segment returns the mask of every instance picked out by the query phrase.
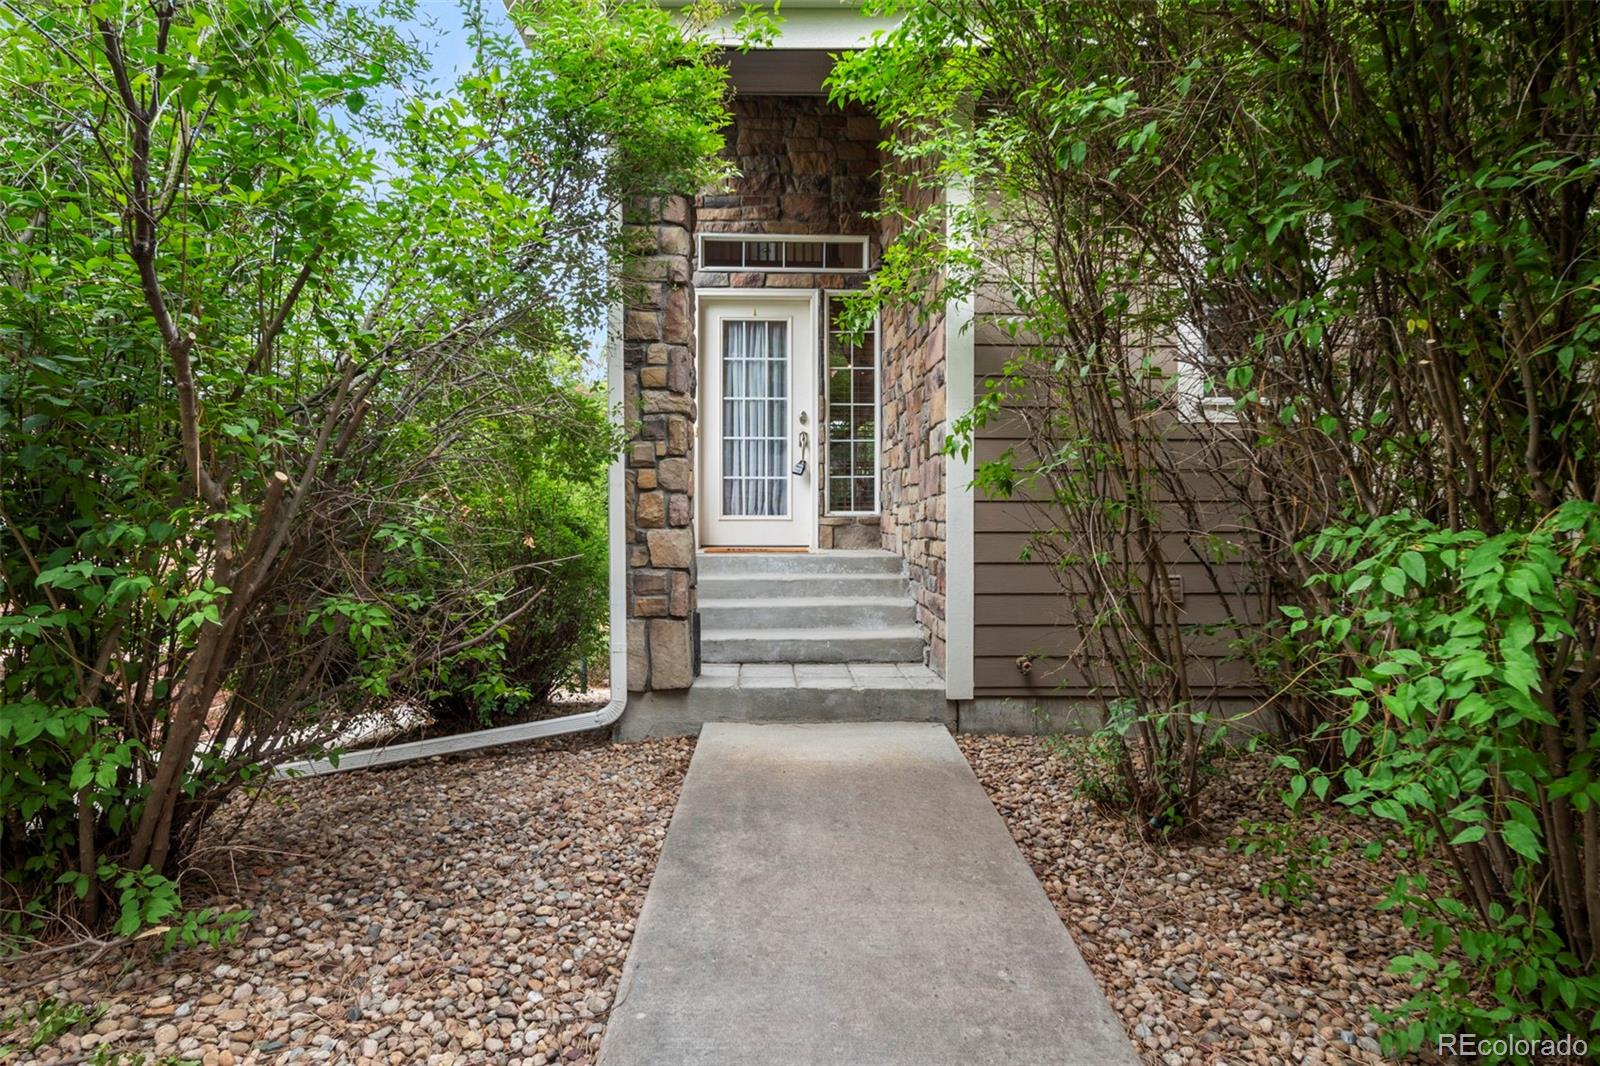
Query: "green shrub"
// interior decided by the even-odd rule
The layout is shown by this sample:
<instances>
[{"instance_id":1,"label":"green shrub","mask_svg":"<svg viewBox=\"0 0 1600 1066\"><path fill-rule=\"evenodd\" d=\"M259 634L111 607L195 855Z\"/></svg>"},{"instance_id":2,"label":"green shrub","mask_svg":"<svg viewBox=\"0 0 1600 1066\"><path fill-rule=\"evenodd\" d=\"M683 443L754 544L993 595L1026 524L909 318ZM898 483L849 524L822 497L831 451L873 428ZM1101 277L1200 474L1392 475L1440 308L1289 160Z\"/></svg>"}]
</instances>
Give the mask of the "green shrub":
<instances>
[{"instance_id":1,"label":"green shrub","mask_svg":"<svg viewBox=\"0 0 1600 1066\"><path fill-rule=\"evenodd\" d=\"M86 1028L101 1018L107 1009L103 1006L88 1008L76 1002L47 997L34 1003L26 1003L0 1016L0 1041L3 1041L25 1027L31 1026L31 1030L22 1042L28 1051L35 1051L51 1043L63 1034L78 1028ZM0 1042L0 1060L8 1059L17 1048L7 1043Z\"/></svg>"},{"instance_id":2,"label":"green shrub","mask_svg":"<svg viewBox=\"0 0 1600 1066\"><path fill-rule=\"evenodd\" d=\"M499 494L478 496L463 512L474 528L470 537L464 530L453 544L474 547L479 571L495 576L499 595L509 597L511 609L526 604L483 645L444 661L422 693L438 717L489 722L496 714L511 713L548 699L558 688L574 682L584 664L599 671L607 661L609 607L606 491L603 476L580 481L535 469L523 482Z\"/></svg>"},{"instance_id":3,"label":"green shrub","mask_svg":"<svg viewBox=\"0 0 1600 1066\"><path fill-rule=\"evenodd\" d=\"M1078 776L1078 792L1105 812L1136 817L1141 834L1153 837L1181 835L1199 827L1197 816L1207 781L1217 773L1223 752L1225 732L1220 721L1200 713L1186 713L1181 709L1163 713L1141 712L1137 700L1109 699L1102 723L1086 737L1059 735L1046 738L1046 747L1072 764Z\"/></svg>"},{"instance_id":4,"label":"green shrub","mask_svg":"<svg viewBox=\"0 0 1600 1066\"><path fill-rule=\"evenodd\" d=\"M0 5L0 87L9 121L0 139L0 651L0 933L27 938L73 926L130 933L160 922L186 942L230 928L231 915L185 914L178 874L209 817L282 761L326 750L371 705L422 685L437 666L481 657L525 671L504 684L538 692L595 638L592 616L573 606L602 563L580 532L593 523L599 469L616 447L601 400L573 369L576 340L623 292L624 232L613 221L625 202L694 190L718 174L726 76L709 43L653 4L574 0L516 8L541 15L514 40L475 35L476 68L438 91L382 6L211 0L190 5Z\"/></svg>"},{"instance_id":5,"label":"green shrub","mask_svg":"<svg viewBox=\"0 0 1600 1066\"><path fill-rule=\"evenodd\" d=\"M520 519L520 528L534 531L515 541L521 563L535 567L530 583L539 601L529 613L507 626L505 673L534 701L544 701L557 687L573 681L582 663L602 671L607 661L608 583L607 511L604 481L574 482L537 474L509 517Z\"/></svg>"},{"instance_id":6,"label":"green shrub","mask_svg":"<svg viewBox=\"0 0 1600 1066\"><path fill-rule=\"evenodd\" d=\"M1394 961L1417 989L1389 1038L1397 1051L1415 1050L1434 1032L1471 1032L1486 1036L1558 1037L1565 1032L1600 1041L1600 979L1584 961L1598 917L1591 907L1600 857L1594 838L1600 807L1600 776L1594 763L1600 719L1592 678L1600 663L1573 623L1600 610L1600 506L1571 501L1534 528L1497 534L1446 530L1403 513L1325 532L1308 549L1330 569L1314 578L1341 604L1337 613L1308 618L1298 607L1283 608L1307 661L1339 661L1344 682L1330 692L1346 710L1325 728L1352 762L1337 776L1307 768L1291 780L1291 804L1309 792L1387 821L1414 861L1393 885L1383 906L1397 908L1425 946Z\"/></svg>"},{"instance_id":7,"label":"green shrub","mask_svg":"<svg viewBox=\"0 0 1600 1066\"><path fill-rule=\"evenodd\" d=\"M1318 882L1317 874L1332 866L1332 840L1320 830L1323 818L1317 812L1305 817L1296 809L1295 816L1283 820L1245 821L1238 826L1238 835L1230 838L1229 843L1246 855L1264 855L1282 860L1282 871L1262 881L1259 887L1263 896L1293 907L1302 903L1310 896Z\"/></svg>"}]
</instances>

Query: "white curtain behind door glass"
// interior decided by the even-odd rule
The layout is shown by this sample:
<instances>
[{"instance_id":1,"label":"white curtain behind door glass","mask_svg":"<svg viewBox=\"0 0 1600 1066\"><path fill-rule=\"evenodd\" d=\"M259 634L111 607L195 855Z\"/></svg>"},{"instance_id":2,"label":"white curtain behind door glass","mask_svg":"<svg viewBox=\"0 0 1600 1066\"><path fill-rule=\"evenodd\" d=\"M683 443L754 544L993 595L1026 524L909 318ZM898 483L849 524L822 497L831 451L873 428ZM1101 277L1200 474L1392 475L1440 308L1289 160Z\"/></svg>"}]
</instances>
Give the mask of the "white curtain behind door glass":
<instances>
[{"instance_id":1,"label":"white curtain behind door glass","mask_svg":"<svg viewBox=\"0 0 1600 1066\"><path fill-rule=\"evenodd\" d=\"M724 516L775 517L788 515L787 439L789 418L787 330L786 322L728 321L723 322L722 369L722 499Z\"/></svg>"}]
</instances>

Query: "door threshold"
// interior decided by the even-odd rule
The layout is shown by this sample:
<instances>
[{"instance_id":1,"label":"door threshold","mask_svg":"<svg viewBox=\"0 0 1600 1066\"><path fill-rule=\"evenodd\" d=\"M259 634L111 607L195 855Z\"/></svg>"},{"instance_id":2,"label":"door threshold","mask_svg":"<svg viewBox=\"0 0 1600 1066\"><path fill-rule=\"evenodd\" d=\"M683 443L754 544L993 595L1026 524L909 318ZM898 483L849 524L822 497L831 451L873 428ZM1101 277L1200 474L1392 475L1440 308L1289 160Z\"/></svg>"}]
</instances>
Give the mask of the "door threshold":
<instances>
[{"instance_id":1,"label":"door threshold","mask_svg":"<svg viewBox=\"0 0 1600 1066\"><path fill-rule=\"evenodd\" d=\"M704 546L699 550L707 554L738 553L809 553L811 549L803 546Z\"/></svg>"}]
</instances>

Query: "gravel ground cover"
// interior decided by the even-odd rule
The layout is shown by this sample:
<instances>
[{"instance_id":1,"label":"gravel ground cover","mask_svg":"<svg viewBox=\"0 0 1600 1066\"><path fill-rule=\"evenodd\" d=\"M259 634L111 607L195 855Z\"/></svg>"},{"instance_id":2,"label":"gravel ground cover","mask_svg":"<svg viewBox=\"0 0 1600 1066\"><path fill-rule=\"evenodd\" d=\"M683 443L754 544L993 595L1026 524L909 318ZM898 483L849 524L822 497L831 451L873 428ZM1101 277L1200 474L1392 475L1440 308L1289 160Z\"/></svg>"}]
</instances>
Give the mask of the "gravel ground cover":
<instances>
[{"instance_id":1,"label":"gravel ground cover","mask_svg":"<svg viewBox=\"0 0 1600 1066\"><path fill-rule=\"evenodd\" d=\"M1385 972L1390 958L1414 944L1395 916L1372 908L1398 871L1359 856L1367 840L1357 819L1323 824L1336 856L1331 869L1316 871L1317 886L1292 910L1263 895L1259 886L1282 873L1283 859L1259 853L1249 857L1226 841L1244 822L1282 819L1283 809L1264 758L1242 755L1208 793L1212 832L1201 838L1157 849L1130 832L1127 823L1075 795L1076 780L1069 765L1031 738L961 736L957 740L1147 1063L1161 1064L1383 1062L1371 1009L1394 1009L1409 996L1409 986Z\"/></svg>"},{"instance_id":2,"label":"gravel ground cover","mask_svg":"<svg viewBox=\"0 0 1600 1066\"><path fill-rule=\"evenodd\" d=\"M155 956L125 950L76 973L19 991L5 991L33 975L0 972L0 1015L43 997L105 1008L102 1017L15 1061L78 1062L98 1048L212 1064L317 1062L582 1064L593 1062L633 930L693 747L681 739L619 744L569 737L485 754L296 782L274 789L241 815L240 833L205 850L191 877L212 880L217 903L255 910L237 941L222 947ZM1411 941L1396 919L1371 907L1395 871L1360 860L1361 823L1326 825L1338 856L1303 903L1289 909L1261 895L1260 884L1281 873L1281 857L1243 854L1226 841L1243 822L1277 818L1282 811L1263 759L1242 758L1211 793L1212 834L1157 850L1076 794L1072 768L1029 738L962 736L959 742L1148 1063L1380 1062L1371 1009L1399 1005L1408 988L1383 970ZM27 1038L26 1025L0 1042Z\"/></svg>"},{"instance_id":3,"label":"gravel ground cover","mask_svg":"<svg viewBox=\"0 0 1600 1066\"><path fill-rule=\"evenodd\" d=\"M213 879L219 902L256 912L235 943L159 957L125 951L75 974L18 992L19 974L0 974L0 1017L21 1003L47 998L106 1007L105 1015L32 1054L39 1062L76 1061L105 1044L118 1051L219 1064L314 1062L579 1064L593 1062L626 953L692 750L692 741L677 739L618 744L568 738L486 754L299 781L274 789L247 812L240 834L200 855L196 876Z\"/></svg>"}]
</instances>

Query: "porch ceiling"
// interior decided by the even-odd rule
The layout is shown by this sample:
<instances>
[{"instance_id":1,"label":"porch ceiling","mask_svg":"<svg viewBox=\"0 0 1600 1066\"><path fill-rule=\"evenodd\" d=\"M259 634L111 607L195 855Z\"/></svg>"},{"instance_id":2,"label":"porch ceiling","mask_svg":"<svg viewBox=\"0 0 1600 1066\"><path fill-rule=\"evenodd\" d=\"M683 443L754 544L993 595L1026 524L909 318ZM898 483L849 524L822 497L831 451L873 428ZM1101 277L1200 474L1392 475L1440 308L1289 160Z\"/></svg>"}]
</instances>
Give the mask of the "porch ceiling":
<instances>
[{"instance_id":1,"label":"porch ceiling","mask_svg":"<svg viewBox=\"0 0 1600 1066\"><path fill-rule=\"evenodd\" d=\"M743 52L729 49L723 52L731 83L738 93L746 95L777 95L822 94L824 78L831 72L834 61L829 52L818 49L778 49Z\"/></svg>"}]
</instances>

